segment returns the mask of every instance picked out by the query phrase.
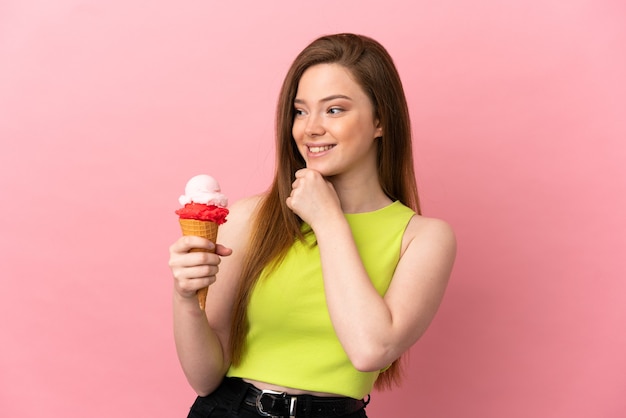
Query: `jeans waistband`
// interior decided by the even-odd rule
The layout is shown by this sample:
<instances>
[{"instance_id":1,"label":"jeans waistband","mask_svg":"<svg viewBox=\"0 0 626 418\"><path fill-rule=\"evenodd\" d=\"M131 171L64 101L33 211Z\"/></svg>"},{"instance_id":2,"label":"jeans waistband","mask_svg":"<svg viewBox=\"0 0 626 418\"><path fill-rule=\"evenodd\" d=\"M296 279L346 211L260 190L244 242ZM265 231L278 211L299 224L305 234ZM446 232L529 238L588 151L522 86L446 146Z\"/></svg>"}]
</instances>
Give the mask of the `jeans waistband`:
<instances>
[{"instance_id":1,"label":"jeans waistband","mask_svg":"<svg viewBox=\"0 0 626 418\"><path fill-rule=\"evenodd\" d=\"M339 417L352 414L364 408L369 401L369 395L367 400L360 400L347 397L324 397L309 395L290 395L284 392L261 390L239 378L225 378L222 385L237 391L246 390L241 407L256 411L260 416L284 418L316 418Z\"/></svg>"}]
</instances>

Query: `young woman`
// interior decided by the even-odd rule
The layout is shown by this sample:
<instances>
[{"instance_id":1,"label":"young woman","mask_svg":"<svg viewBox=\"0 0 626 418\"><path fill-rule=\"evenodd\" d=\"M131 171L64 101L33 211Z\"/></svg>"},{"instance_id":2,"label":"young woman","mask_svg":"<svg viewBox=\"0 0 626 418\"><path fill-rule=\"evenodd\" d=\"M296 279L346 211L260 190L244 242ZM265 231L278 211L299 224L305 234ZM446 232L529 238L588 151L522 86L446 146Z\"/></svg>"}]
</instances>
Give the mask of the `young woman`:
<instances>
[{"instance_id":1,"label":"young woman","mask_svg":"<svg viewBox=\"0 0 626 418\"><path fill-rule=\"evenodd\" d=\"M351 34L339 34L317 38L298 55L285 78L277 108L277 168L271 188L265 193L233 204L227 223L220 227L218 244L193 236L180 237L170 248L170 265L174 278L174 332L179 359L188 380L198 396L188 417L363 417L372 387L387 388L398 382L400 357L418 340L433 319L444 293L455 257L455 236L446 222L421 216L413 167L410 124L405 95L396 69L385 48L369 37ZM195 294L197 290L210 284L205 313L199 309ZM193 248L215 248L216 254L189 251Z\"/></svg>"}]
</instances>

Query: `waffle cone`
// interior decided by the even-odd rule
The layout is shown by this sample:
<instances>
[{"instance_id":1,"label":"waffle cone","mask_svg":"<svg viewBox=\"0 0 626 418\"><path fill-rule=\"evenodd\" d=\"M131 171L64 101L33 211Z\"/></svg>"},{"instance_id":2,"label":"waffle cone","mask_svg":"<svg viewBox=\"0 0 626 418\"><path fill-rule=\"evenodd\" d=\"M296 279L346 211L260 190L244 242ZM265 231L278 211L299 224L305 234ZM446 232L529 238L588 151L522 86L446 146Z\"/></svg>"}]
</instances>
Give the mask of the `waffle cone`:
<instances>
[{"instance_id":1,"label":"waffle cone","mask_svg":"<svg viewBox=\"0 0 626 418\"><path fill-rule=\"evenodd\" d=\"M190 219L179 219L179 221L183 236L197 236L205 238L215 243L219 225L213 222ZM208 287L197 290L197 297L201 309L205 311L206 303L206 299L208 291ZM200 249L191 249L190 252L208 252L208 250Z\"/></svg>"}]
</instances>

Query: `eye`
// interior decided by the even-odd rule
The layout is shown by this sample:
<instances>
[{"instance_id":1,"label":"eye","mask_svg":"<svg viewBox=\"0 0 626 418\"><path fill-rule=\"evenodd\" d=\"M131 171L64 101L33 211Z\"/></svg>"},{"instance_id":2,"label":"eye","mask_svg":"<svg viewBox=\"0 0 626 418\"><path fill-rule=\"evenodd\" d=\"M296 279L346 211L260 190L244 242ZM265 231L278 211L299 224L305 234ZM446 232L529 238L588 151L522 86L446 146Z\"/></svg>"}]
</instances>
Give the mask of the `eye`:
<instances>
[{"instance_id":1,"label":"eye","mask_svg":"<svg viewBox=\"0 0 626 418\"><path fill-rule=\"evenodd\" d=\"M343 110L343 109L339 107L332 107L328 109L328 113L332 115L338 114L344 111Z\"/></svg>"},{"instance_id":2,"label":"eye","mask_svg":"<svg viewBox=\"0 0 626 418\"><path fill-rule=\"evenodd\" d=\"M296 117L300 117L304 115L305 115L305 111L301 109L295 108L294 111L294 116Z\"/></svg>"}]
</instances>

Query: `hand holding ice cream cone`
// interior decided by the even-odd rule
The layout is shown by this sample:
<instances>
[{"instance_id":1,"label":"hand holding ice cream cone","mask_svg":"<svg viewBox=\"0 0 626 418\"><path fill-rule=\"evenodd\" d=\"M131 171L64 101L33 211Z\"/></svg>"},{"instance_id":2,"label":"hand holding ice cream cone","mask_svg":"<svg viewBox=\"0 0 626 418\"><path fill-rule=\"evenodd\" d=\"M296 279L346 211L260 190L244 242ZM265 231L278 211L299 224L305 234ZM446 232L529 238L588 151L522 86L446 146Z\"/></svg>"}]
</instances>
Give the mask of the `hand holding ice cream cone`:
<instances>
[{"instance_id":1,"label":"hand holding ice cream cone","mask_svg":"<svg viewBox=\"0 0 626 418\"><path fill-rule=\"evenodd\" d=\"M222 194L219 185L215 179L210 176L205 174L201 174L193 177L187 182L184 195L180 196L179 203L184 206L176 211L179 216L179 221L183 235L191 235L203 237L215 243L219 226L225 222L228 214L227 204L228 200L226 196ZM197 295L201 309L205 311L208 287L198 290ZM190 252L205 251L209 251L204 249L191 249ZM215 252L214 246L211 252Z\"/></svg>"}]
</instances>

